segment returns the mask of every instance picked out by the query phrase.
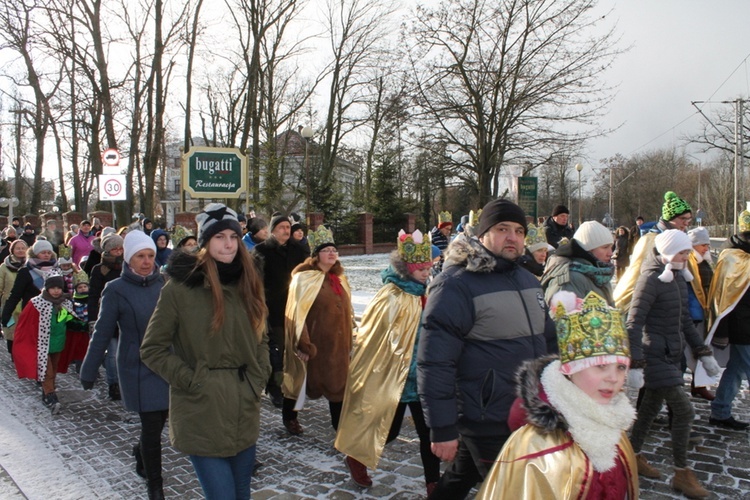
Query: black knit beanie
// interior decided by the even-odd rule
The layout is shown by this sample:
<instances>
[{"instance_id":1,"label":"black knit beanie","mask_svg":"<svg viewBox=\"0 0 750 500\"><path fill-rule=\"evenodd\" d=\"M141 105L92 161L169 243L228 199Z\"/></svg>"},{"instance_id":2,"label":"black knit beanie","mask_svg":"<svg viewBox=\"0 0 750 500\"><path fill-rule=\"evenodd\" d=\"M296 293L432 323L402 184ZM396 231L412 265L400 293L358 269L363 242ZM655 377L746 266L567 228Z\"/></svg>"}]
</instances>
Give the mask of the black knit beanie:
<instances>
[{"instance_id":1,"label":"black knit beanie","mask_svg":"<svg viewBox=\"0 0 750 500\"><path fill-rule=\"evenodd\" d=\"M522 225L525 232L527 229L527 223L524 211L517 204L505 199L496 199L486 204L482 210L479 223L476 232L477 238L486 233L491 227L500 222L510 221Z\"/></svg>"},{"instance_id":2,"label":"black knit beanie","mask_svg":"<svg viewBox=\"0 0 750 500\"><path fill-rule=\"evenodd\" d=\"M231 229L242 238L242 231L238 221L236 212L220 203L211 203L205 207L204 211L195 216L198 227L198 243L203 248L213 236L226 229Z\"/></svg>"},{"instance_id":3,"label":"black knit beanie","mask_svg":"<svg viewBox=\"0 0 750 500\"><path fill-rule=\"evenodd\" d=\"M561 214L568 214L570 213L567 207L563 205L559 205L555 206L552 212L552 217L554 217Z\"/></svg>"}]
</instances>

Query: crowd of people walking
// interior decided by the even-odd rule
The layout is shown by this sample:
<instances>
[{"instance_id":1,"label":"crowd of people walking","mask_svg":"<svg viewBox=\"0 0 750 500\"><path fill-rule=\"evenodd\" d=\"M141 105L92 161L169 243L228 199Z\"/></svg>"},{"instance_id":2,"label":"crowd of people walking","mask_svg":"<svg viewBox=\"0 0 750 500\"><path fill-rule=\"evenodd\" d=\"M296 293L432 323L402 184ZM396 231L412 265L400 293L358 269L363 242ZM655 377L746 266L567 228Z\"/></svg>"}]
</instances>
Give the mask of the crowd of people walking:
<instances>
[{"instance_id":1,"label":"crowd of people walking","mask_svg":"<svg viewBox=\"0 0 750 500\"><path fill-rule=\"evenodd\" d=\"M162 465L163 429L168 426L171 445L188 456L207 499L249 498L261 427L261 397L269 397L289 435L303 439L305 401L325 397L343 464L356 484L367 489L388 443L397 438L408 411L418 434L425 493L429 499L460 499L479 487L478 498L638 498L638 475L659 480L664 472L649 462L644 451L652 422L667 402L674 471L669 485L692 499L711 495L690 468L689 442L695 414L690 397L712 400L710 424L741 432L750 425L732 417L732 405L743 376L750 375L747 266L750 262L750 211L740 214L739 233L729 238L714 267L707 229L690 227L693 208L675 193L667 192L660 219L645 232L641 216L633 227L612 230L593 220L573 228L562 204L536 227L513 201L498 199L462 218L454 236L451 213L443 212L432 231L393 234L395 249L381 275L383 286L357 322L353 314L350 286L333 232L323 225L308 231L298 216L275 213L268 219L245 216L218 202L207 205L196 217L196 231L177 226L169 233L145 219L119 230L85 219L63 236L52 219L40 230L16 220L2 233L0 276L2 332L19 377L38 381L41 401L56 416L65 408L56 391L56 374L76 370L83 388L90 389L103 377L109 397L140 416L140 435L132 447L135 471L145 479L149 499L164 498ZM629 401L625 386L640 390L637 400ZM694 381L687 392L683 379L689 367ZM716 396L707 388L719 382Z\"/></svg>"}]
</instances>

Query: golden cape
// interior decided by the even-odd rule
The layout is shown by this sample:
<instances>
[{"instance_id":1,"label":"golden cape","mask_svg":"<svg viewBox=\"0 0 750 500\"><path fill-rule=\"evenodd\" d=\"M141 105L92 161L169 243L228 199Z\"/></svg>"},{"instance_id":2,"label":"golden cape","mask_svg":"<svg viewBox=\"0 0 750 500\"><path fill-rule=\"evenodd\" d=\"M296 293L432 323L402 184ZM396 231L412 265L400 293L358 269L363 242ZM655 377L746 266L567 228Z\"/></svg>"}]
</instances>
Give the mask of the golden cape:
<instances>
[{"instance_id":1,"label":"golden cape","mask_svg":"<svg viewBox=\"0 0 750 500\"><path fill-rule=\"evenodd\" d=\"M697 258L696 257L696 252L692 251L689 256L687 268L693 276L694 279L689 283L692 288L695 295L704 310L705 317L707 318L709 313L708 300L704 291Z\"/></svg>"},{"instance_id":2,"label":"golden cape","mask_svg":"<svg viewBox=\"0 0 750 500\"><path fill-rule=\"evenodd\" d=\"M323 284L326 274L319 270L309 270L296 273L292 278L289 289L287 303L285 311L285 337L284 370L282 388L284 395L291 399L298 399L307 373L307 365L296 355L297 345L304 329L307 316ZM350 286L346 277L342 273L339 277L345 293L351 296Z\"/></svg>"},{"instance_id":3,"label":"golden cape","mask_svg":"<svg viewBox=\"0 0 750 500\"><path fill-rule=\"evenodd\" d=\"M528 424L514 432L506 443L484 482L476 498L480 500L499 500L503 499L524 500L554 499L562 500L587 498L591 485L591 478L594 472L593 466L579 446L563 431L558 429L548 434L540 433L532 425ZM639 493L637 467L634 453L627 436L623 433L618 445L619 456L625 467L628 478L628 500L638 499ZM566 462L570 467L559 467ZM521 454L528 458L516 458Z\"/></svg>"},{"instance_id":4,"label":"golden cape","mask_svg":"<svg viewBox=\"0 0 750 500\"><path fill-rule=\"evenodd\" d=\"M630 258L630 264L623 275L618 281L613 294L616 306L620 310L625 318L629 310L635 285L637 280L641 273L641 267L647 255L652 251L655 246L655 239L658 234L649 232L641 237L638 241Z\"/></svg>"},{"instance_id":5,"label":"golden cape","mask_svg":"<svg viewBox=\"0 0 750 500\"><path fill-rule=\"evenodd\" d=\"M708 302L709 306L709 314L708 318L709 332L705 341L705 345L710 345L716 330L721 320L733 310L750 286L750 254L740 249L730 248L722 251L717 262L709 292ZM714 384L715 380L707 375L700 361L696 368L694 379L696 387ZM714 355L721 366L725 365L729 349L714 349Z\"/></svg>"},{"instance_id":6,"label":"golden cape","mask_svg":"<svg viewBox=\"0 0 750 500\"><path fill-rule=\"evenodd\" d=\"M422 310L420 297L407 293L390 282L378 291L364 313L355 345L345 392L341 417L335 443L335 448L371 468L376 468L383 450L388 433L407 378Z\"/></svg>"}]
</instances>

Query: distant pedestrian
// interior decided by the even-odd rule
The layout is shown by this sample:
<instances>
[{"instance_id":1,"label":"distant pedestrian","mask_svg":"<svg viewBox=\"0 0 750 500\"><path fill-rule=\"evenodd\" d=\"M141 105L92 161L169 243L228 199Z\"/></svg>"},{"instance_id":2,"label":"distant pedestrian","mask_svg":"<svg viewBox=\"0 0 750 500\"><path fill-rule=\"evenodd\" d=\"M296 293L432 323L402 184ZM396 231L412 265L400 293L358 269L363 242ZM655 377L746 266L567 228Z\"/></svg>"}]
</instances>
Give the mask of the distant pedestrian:
<instances>
[{"instance_id":1,"label":"distant pedestrian","mask_svg":"<svg viewBox=\"0 0 750 500\"><path fill-rule=\"evenodd\" d=\"M708 230L702 226L689 230L688 235L693 245L693 249L688 260L688 269L694 278L689 284L688 291L688 302L691 317L701 337L705 339L707 335L707 325L710 307L708 296L713 277L712 258L710 251L710 239ZM695 386L695 375L691 381L691 395L710 401L714 400L715 396L703 385Z\"/></svg>"},{"instance_id":2,"label":"distant pedestrian","mask_svg":"<svg viewBox=\"0 0 750 500\"><path fill-rule=\"evenodd\" d=\"M267 310L263 298L263 282L252 256L240 242L242 234L235 212L222 204L212 202L197 216L199 253L178 252L168 265L169 280L163 289L141 347L141 354L146 365L170 383L170 439L174 447L189 456L207 499L248 499L260 425L261 392L270 374L266 329Z\"/></svg>"},{"instance_id":3,"label":"distant pedestrian","mask_svg":"<svg viewBox=\"0 0 750 500\"><path fill-rule=\"evenodd\" d=\"M621 225L617 230L614 242L612 258L614 262L616 270L616 276L618 280L624 273L630 262L630 242L628 229Z\"/></svg>"},{"instance_id":4,"label":"distant pedestrian","mask_svg":"<svg viewBox=\"0 0 750 500\"><path fill-rule=\"evenodd\" d=\"M568 224L569 218L569 209L564 205L558 205L554 207L551 216L544 221L544 226L547 242L555 248L558 248L559 245L568 241L573 237L574 231Z\"/></svg>"},{"instance_id":5,"label":"distant pedestrian","mask_svg":"<svg viewBox=\"0 0 750 500\"><path fill-rule=\"evenodd\" d=\"M9 297L18 273L25 263L26 259L27 247L25 242L21 240L17 240L10 244L10 254L5 258L0 266L0 294L3 305L7 301ZM12 313L9 326L3 327L2 333L6 341L7 348L12 360L12 349L14 338L15 326L21 311L20 303Z\"/></svg>"},{"instance_id":6,"label":"distant pedestrian","mask_svg":"<svg viewBox=\"0 0 750 500\"><path fill-rule=\"evenodd\" d=\"M543 228L538 228L533 224L529 223L525 240L525 254L518 259L518 263L540 279L543 274L551 246L547 242Z\"/></svg>"},{"instance_id":7,"label":"distant pedestrian","mask_svg":"<svg viewBox=\"0 0 750 500\"><path fill-rule=\"evenodd\" d=\"M72 250L73 261L76 266L80 266L80 261L84 256L88 257L93 248L92 242L96 236L95 232L92 229L91 221L83 220L80 225L77 235L70 239L69 244Z\"/></svg>"},{"instance_id":8,"label":"distant pedestrian","mask_svg":"<svg viewBox=\"0 0 750 500\"><path fill-rule=\"evenodd\" d=\"M169 234L165 231L161 229L155 229L150 235L154 242L156 247L156 265L160 268L167 264L169 257L172 252L172 249L168 248L169 240Z\"/></svg>"}]
</instances>

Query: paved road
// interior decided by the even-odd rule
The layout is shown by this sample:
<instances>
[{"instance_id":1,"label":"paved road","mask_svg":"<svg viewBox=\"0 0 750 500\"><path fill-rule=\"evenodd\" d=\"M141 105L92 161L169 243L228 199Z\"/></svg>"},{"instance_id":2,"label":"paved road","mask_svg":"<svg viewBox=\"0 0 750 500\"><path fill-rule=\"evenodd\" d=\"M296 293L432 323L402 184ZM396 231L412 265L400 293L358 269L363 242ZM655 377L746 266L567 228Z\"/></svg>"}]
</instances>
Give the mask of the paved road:
<instances>
[{"instance_id":1,"label":"paved road","mask_svg":"<svg viewBox=\"0 0 750 500\"><path fill-rule=\"evenodd\" d=\"M18 380L3 346L0 356L0 499L21 499L126 499L145 498L145 481L135 474L131 451L139 429L137 417L106 397L106 385L100 382L93 391L81 391L74 373L59 375L59 395L65 409L55 417L41 404L40 391L32 381ZM331 446L334 438L324 402L313 402L299 418L306 431L302 437L292 437L283 429L279 412L264 398L258 456L264 464L253 481L253 498L258 499L413 499L425 497L416 435L410 423L405 423L403 435L387 448L379 470L373 473L374 487L364 490L353 484L342 462L342 456ZM712 498L750 499L750 445L748 433L716 429L707 424L708 404L693 398L697 413L695 429L703 440L690 451L697 476L713 491ZM668 430L663 423L656 423L645 451L650 459L668 478L659 482L642 479L641 499L682 498L671 491L668 484L671 473ZM164 448L165 492L168 498L195 499L203 498L188 459L168 446ZM743 391L735 413L738 418L750 419L747 391Z\"/></svg>"}]
</instances>

